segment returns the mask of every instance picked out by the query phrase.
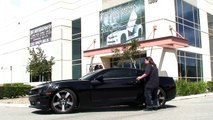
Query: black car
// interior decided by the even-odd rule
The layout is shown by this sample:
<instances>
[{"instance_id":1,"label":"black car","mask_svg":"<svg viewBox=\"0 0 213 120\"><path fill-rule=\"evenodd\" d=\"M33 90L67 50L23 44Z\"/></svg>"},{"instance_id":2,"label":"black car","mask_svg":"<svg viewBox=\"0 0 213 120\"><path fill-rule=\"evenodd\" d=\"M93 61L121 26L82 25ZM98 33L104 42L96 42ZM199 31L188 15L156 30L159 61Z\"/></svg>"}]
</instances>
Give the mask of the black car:
<instances>
[{"instance_id":1,"label":"black car","mask_svg":"<svg viewBox=\"0 0 213 120\"><path fill-rule=\"evenodd\" d=\"M143 93L144 87L145 82L137 82L136 77L142 75L143 71L137 69L125 68L110 68L108 69L103 69L92 72L84 76L78 80L63 80L45 83L35 87L30 90L29 99L31 106L32 107L45 110L52 109L56 113L67 113L72 112L77 109L90 107L97 106L126 105L142 105L144 102L144 97ZM158 93L159 99L159 106L162 107L165 103L165 102L175 98L176 94L176 85L172 77L160 77L160 85Z\"/></svg>"}]
</instances>

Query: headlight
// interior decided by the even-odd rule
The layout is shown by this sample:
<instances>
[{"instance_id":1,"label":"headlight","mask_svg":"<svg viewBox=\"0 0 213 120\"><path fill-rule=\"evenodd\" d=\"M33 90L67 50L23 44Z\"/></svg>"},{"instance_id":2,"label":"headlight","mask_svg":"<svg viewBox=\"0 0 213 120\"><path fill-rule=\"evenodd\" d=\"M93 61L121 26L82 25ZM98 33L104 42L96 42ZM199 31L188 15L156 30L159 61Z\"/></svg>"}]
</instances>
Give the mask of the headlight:
<instances>
[{"instance_id":1,"label":"headlight","mask_svg":"<svg viewBox=\"0 0 213 120\"><path fill-rule=\"evenodd\" d=\"M30 95L37 94L43 94L48 95L52 94L55 90L56 89L59 87L55 84L51 83L49 83L45 84L39 85L35 87L30 90Z\"/></svg>"},{"instance_id":2,"label":"headlight","mask_svg":"<svg viewBox=\"0 0 213 120\"><path fill-rule=\"evenodd\" d=\"M38 94L41 94L43 90L44 89L39 88L41 89L38 89Z\"/></svg>"}]
</instances>

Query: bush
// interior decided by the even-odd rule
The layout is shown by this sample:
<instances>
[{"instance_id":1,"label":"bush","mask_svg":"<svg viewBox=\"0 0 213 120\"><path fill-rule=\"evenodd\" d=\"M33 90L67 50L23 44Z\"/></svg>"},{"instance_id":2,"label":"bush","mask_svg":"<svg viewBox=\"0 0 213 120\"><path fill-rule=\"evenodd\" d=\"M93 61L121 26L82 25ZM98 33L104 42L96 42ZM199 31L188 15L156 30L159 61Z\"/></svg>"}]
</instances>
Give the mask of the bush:
<instances>
[{"instance_id":1,"label":"bush","mask_svg":"<svg viewBox=\"0 0 213 120\"><path fill-rule=\"evenodd\" d=\"M0 86L0 99L4 98L3 97L3 88L4 87Z\"/></svg>"},{"instance_id":2,"label":"bush","mask_svg":"<svg viewBox=\"0 0 213 120\"><path fill-rule=\"evenodd\" d=\"M177 82L176 80L177 91L177 95L179 96L183 96L195 94L205 93L207 89L207 85L206 83L202 81L196 82L188 82L185 80L178 80Z\"/></svg>"},{"instance_id":3,"label":"bush","mask_svg":"<svg viewBox=\"0 0 213 120\"><path fill-rule=\"evenodd\" d=\"M0 99L5 98L16 98L22 96L24 96L28 94L30 89L33 88L29 85L26 85L22 83L15 83L13 84L2 84L4 85L0 87Z\"/></svg>"},{"instance_id":4,"label":"bush","mask_svg":"<svg viewBox=\"0 0 213 120\"><path fill-rule=\"evenodd\" d=\"M213 90L213 81L208 81L207 83L207 87L208 91L212 92Z\"/></svg>"}]
</instances>

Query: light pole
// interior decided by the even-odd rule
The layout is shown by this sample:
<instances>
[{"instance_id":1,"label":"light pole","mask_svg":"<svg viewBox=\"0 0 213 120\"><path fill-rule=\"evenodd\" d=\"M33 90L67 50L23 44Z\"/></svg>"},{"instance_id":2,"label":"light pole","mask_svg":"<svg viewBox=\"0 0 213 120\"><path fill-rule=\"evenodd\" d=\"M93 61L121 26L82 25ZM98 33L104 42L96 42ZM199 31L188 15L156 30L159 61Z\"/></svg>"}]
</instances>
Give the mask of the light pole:
<instances>
[{"instance_id":1,"label":"light pole","mask_svg":"<svg viewBox=\"0 0 213 120\"><path fill-rule=\"evenodd\" d=\"M12 66L10 66L11 76L11 87L12 85Z\"/></svg>"}]
</instances>

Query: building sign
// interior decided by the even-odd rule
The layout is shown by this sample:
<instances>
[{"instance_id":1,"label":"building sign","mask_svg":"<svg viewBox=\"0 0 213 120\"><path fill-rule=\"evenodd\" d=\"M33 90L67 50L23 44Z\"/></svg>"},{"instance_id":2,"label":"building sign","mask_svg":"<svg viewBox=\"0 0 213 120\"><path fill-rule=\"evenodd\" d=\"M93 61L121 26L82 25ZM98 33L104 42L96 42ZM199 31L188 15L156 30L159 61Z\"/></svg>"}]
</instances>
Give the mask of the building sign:
<instances>
[{"instance_id":1,"label":"building sign","mask_svg":"<svg viewBox=\"0 0 213 120\"><path fill-rule=\"evenodd\" d=\"M144 39L145 37L145 17L144 4L144 0L133 0L131 1L109 9L104 10L100 12L100 30L101 36L100 34L101 40L101 47L104 47L112 45L125 43L131 41L129 40L137 38Z\"/></svg>"},{"instance_id":2,"label":"building sign","mask_svg":"<svg viewBox=\"0 0 213 120\"><path fill-rule=\"evenodd\" d=\"M148 0L148 3L151 4L155 3L159 0Z\"/></svg>"},{"instance_id":3,"label":"building sign","mask_svg":"<svg viewBox=\"0 0 213 120\"><path fill-rule=\"evenodd\" d=\"M39 45L43 43L50 42L51 40L52 27L51 22L34 28L32 29L30 29L30 46Z\"/></svg>"}]
</instances>

